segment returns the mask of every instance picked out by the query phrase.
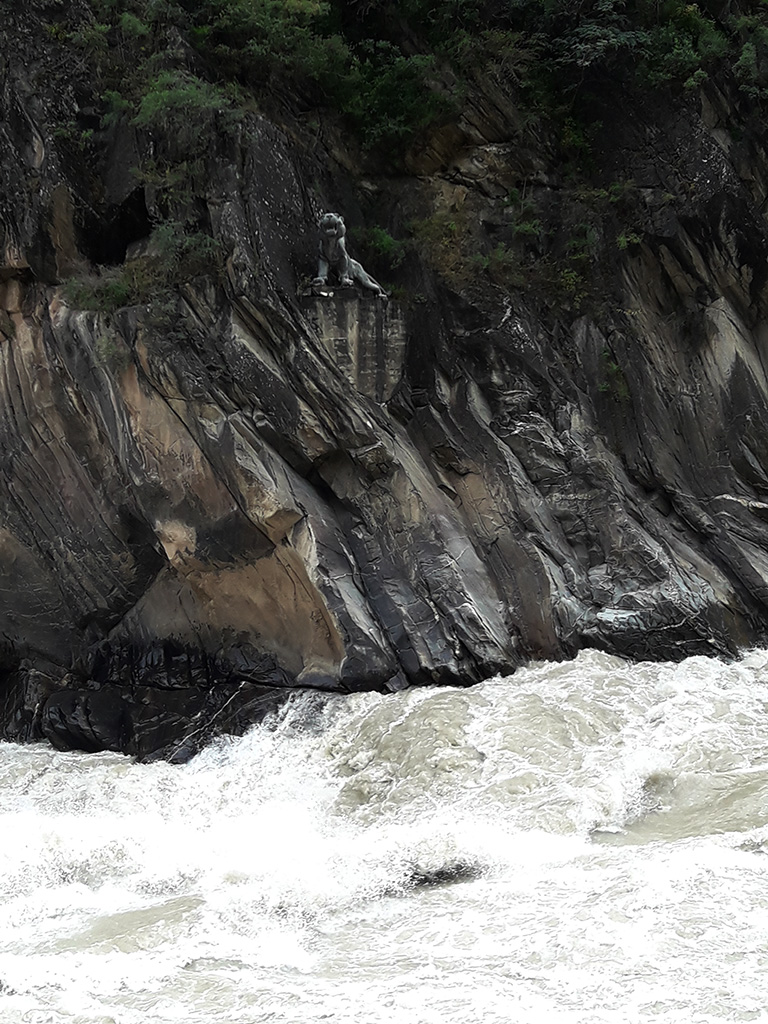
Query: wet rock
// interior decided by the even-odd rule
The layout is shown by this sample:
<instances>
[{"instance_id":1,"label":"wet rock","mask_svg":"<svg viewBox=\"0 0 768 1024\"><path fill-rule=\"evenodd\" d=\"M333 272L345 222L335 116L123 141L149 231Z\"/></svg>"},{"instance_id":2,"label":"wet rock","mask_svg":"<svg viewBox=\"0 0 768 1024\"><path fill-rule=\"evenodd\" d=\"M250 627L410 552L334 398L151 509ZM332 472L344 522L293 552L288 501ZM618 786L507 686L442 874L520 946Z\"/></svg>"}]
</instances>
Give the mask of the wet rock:
<instances>
[{"instance_id":1,"label":"wet rock","mask_svg":"<svg viewBox=\"0 0 768 1024\"><path fill-rule=\"evenodd\" d=\"M457 861L434 869L427 869L415 868L408 877L409 884L415 887L429 887L453 884L474 880L481 876L482 870L478 864L472 861Z\"/></svg>"},{"instance_id":2,"label":"wet rock","mask_svg":"<svg viewBox=\"0 0 768 1024\"><path fill-rule=\"evenodd\" d=\"M50 696L42 708L41 717L42 734L59 750L75 749L90 752L105 750L123 751L132 732L129 709L117 690L106 688L100 691L64 690Z\"/></svg>"}]
</instances>

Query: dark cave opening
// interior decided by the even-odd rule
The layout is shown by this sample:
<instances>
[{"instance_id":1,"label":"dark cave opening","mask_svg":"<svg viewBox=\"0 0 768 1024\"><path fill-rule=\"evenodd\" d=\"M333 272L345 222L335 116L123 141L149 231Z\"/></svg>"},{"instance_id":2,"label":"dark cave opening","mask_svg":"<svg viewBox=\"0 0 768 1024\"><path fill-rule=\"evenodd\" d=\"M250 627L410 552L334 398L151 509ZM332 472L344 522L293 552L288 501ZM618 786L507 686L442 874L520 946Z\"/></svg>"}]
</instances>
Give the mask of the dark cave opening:
<instances>
[{"instance_id":1,"label":"dark cave opening","mask_svg":"<svg viewBox=\"0 0 768 1024\"><path fill-rule=\"evenodd\" d=\"M81 250L92 264L111 266L119 265L125 261L128 248L133 244L148 237L153 227L146 205L143 188L136 188L124 201L107 212L103 217L84 225L79 241Z\"/></svg>"}]
</instances>

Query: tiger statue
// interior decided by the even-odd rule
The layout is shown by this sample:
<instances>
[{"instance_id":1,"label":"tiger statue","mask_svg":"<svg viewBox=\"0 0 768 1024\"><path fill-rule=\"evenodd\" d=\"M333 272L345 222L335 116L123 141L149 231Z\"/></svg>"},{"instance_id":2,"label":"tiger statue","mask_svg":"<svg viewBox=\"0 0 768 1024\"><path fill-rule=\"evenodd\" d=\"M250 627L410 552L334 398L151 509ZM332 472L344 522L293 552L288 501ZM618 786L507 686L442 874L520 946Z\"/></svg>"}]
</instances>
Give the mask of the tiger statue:
<instances>
[{"instance_id":1,"label":"tiger statue","mask_svg":"<svg viewBox=\"0 0 768 1024\"><path fill-rule=\"evenodd\" d=\"M312 281L312 289L316 290L327 286L329 273L332 269L338 278L341 287L351 287L356 282L383 299L387 297L386 291L363 269L361 264L348 255L345 242L346 228L343 218L339 214L327 212L319 219L319 252L317 277Z\"/></svg>"}]
</instances>

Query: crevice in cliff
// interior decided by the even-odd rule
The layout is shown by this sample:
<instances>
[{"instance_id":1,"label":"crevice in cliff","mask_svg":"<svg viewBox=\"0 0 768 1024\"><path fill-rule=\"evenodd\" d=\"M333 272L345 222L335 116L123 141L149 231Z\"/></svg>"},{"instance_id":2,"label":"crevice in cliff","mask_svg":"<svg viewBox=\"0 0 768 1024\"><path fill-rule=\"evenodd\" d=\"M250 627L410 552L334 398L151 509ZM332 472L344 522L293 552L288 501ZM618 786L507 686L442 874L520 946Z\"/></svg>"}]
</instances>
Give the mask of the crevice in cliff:
<instances>
[{"instance_id":1,"label":"crevice in cliff","mask_svg":"<svg viewBox=\"0 0 768 1024\"><path fill-rule=\"evenodd\" d=\"M114 208L106 215L96 220L92 219L79 231L78 244L80 249L92 264L103 266L115 266L124 262L131 246L148 238L151 233L153 225L147 207L143 188L135 188L124 201Z\"/></svg>"},{"instance_id":2,"label":"crevice in cliff","mask_svg":"<svg viewBox=\"0 0 768 1024\"><path fill-rule=\"evenodd\" d=\"M17 699L18 680L17 676L20 665L20 658L14 648L8 643L0 642L0 698L3 702L3 721L7 722L9 718L8 710L10 705Z\"/></svg>"}]
</instances>

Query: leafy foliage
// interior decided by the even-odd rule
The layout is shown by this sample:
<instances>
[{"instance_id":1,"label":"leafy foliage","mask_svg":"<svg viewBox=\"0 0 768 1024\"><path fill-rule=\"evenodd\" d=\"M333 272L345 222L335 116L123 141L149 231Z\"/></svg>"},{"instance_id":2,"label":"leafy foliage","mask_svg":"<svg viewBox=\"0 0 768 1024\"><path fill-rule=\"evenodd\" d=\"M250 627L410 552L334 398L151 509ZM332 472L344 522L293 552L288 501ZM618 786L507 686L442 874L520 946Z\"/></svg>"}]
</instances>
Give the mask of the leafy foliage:
<instances>
[{"instance_id":1,"label":"leafy foliage","mask_svg":"<svg viewBox=\"0 0 768 1024\"><path fill-rule=\"evenodd\" d=\"M363 244L379 259L387 263L390 269L396 269L401 266L406 257L407 249L406 243L396 239L386 230L377 226L373 226L365 231L362 237Z\"/></svg>"},{"instance_id":2,"label":"leafy foliage","mask_svg":"<svg viewBox=\"0 0 768 1024\"><path fill-rule=\"evenodd\" d=\"M167 139L172 139L175 152L179 158L187 159L202 154L208 147L214 124L223 131L231 131L236 125L237 115L232 103L221 88L204 81L187 71L176 69L162 71L148 83L137 112L130 122L135 126L160 133Z\"/></svg>"},{"instance_id":3,"label":"leafy foliage","mask_svg":"<svg viewBox=\"0 0 768 1024\"><path fill-rule=\"evenodd\" d=\"M396 145L409 141L415 133L435 122L452 109L450 101L427 87L429 76L434 67L434 57L427 55L406 56L388 42L381 41L361 49L360 55L350 64L347 76L331 87L341 109L357 129L364 145L368 148Z\"/></svg>"},{"instance_id":4,"label":"leafy foliage","mask_svg":"<svg viewBox=\"0 0 768 1024\"><path fill-rule=\"evenodd\" d=\"M151 303L166 296L171 289L202 274L209 273L218 263L218 248L214 239L202 232L188 232L180 222L167 221L155 228L143 253L116 268L102 268L98 274L80 275L69 279L64 285L64 296L70 304L79 308L109 313L125 306Z\"/></svg>"},{"instance_id":5,"label":"leafy foliage","mask_svg":"<svg viewBox=\"0 0 768 1024\"><path fill-rule=\"evenodd\" d=\"M345 116L365 147L384 153L407 146L417 133L452 116L463 78L487 73L506 83L513 81L532 107L552 114L561 109L573 113L576 94L613 76L647 86L697 87L718 67L731 66L743 91L761 100L768 84L768 12L759 0L743 0L733 17L707 5L681 0L400 0L159 0L90 0L94 18L73 32L74 41L87 51L104 83L104 93L140 105L135 124L158 123L164 107L168 108L167 128L189 131L189 119L227 111L221 87L228 82L255 93L289 79L310 104L333 106ZM205 72L184 70L164 56L180 37L201 55Z\"/></svg>"},{"instance_id":6,"label":"leafy foliage","mask_svg":"<svg viewBox=\"0 0 768 1024\"><path fill-rule=\"evenodd\" d=\"M319 0L199 0L185 5L190 14L191 36L196 46L229 74L256 80L266 79L275 67L279 66L293 73L318 76L342 70L349 54L345 41L328 29L330 5ZM321 37L325 45L318 46Z\"/></svg>"},{"instance_id":7,"label":"leafy foliage","mask_svg":"<svg viewBox=\"0 0 768 1024\"><path fill-rule=\"evenodd\" d=\"M353 40L337 30L341 4L313 0L186 0L180 6L167 0L92 0L96 20L78 31L81 47L99 55L107 53L114 40L117 64L140 58L127 77L120 76L119 88L105 89L114 112L116 95L124 102L138 99L141 109L133 123L141 126L157 125L166 109L168 129L190 131L190 119L222 109L220 90L188 72L166 67L155 73L153 58L161 55L169 26L181 31L205 60L219 82L234 82L257 91L270 85L276 75L302 84L318 105L329 102L347 116L365 146L389 147L409 140L416 131L444 115L452 104L428 86L434 62L433 55L406 53L388 39L362 38ZM107 85L118 85L115 69L99 66Z\"/></svg>"}]
</instances>

